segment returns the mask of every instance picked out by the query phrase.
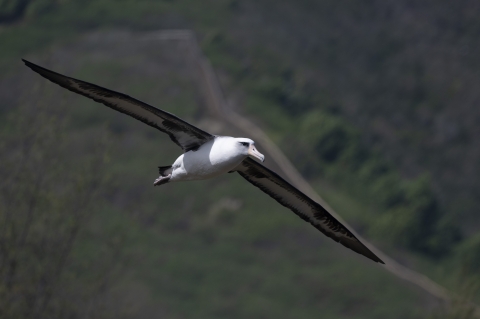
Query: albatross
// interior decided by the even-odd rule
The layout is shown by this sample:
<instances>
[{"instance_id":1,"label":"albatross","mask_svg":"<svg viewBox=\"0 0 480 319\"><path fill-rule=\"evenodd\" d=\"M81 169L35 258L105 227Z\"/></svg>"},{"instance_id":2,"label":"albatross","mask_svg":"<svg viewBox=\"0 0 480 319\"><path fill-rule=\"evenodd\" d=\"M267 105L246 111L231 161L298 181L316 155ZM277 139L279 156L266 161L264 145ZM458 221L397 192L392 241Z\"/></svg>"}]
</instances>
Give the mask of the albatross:
<instances>
[{"instance_id":1,"label":"albatross","mask_svg":"<svg viewBox=\"0 0 480 319\"><path fill-rule=\"evenodd\" d=\"M241 138L213 135L184 121L171 113L164 111L124 94L90 83L62 75L32 63L23 59L24 63L34 71L50 81L66 89L94 100L122 113L126 114L138 120L167 134L173 142L181 148L183 152L172 165L159 167L159 177L152 183L157 186L174 182L209 179L223 174L236 172L249 182L273 198L280 204L288 208L301 218L309 223L328 237L348 248L378 263L385 263L356 238L354 234L330 214L326 209L293 186L280 176L260 163L266 158L256 149L254 141L248 138Z\"/></svg>"}]
</instances>

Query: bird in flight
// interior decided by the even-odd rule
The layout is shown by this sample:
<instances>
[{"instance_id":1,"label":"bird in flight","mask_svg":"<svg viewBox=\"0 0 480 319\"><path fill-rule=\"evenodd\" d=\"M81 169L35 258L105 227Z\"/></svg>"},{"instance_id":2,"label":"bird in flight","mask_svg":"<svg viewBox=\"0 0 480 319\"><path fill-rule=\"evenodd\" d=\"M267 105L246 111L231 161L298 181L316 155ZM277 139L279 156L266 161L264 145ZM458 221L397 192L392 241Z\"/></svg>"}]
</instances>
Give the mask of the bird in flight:
<instances>
[{"instance_id":1,"label":"bird in flight","mask_svg":"<svg viewBox=\"0 0 480 319\"><path fill-rule=\"evenodd\" d=\"M264 162L264 156L256 148L253 140L246 138L239 138L213 135L198 128L167 112L154 107L122 93L117 92L83 81L62 75L27 61L23 60L26 65L41 76L66 89L94 100L122 113L126 114L138 120L167 134L173 142L182 148L183 152L171 166L159 166L159 176L154 182L154 186L175 182L208 179L226 173L238 172L242 177L303 219L327 236L346 247L376 262L384 263L352 234L349 230L331 215L326 209L293 186L277 174L258 162Z\"/></svg>"}]
</instances>

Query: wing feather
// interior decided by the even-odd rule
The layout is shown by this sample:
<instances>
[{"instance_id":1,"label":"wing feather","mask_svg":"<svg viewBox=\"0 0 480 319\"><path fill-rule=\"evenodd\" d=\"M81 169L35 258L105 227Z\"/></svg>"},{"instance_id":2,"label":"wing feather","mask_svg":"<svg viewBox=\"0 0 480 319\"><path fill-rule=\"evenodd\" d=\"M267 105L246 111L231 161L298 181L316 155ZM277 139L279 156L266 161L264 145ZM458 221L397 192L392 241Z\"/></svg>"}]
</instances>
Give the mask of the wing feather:
<instances>
[{"instance_id":1,"label":"wing feather","mask_svg":"<svg viewBox=\"0 0 480 319\"><path fill-rule=\"evenodd\" d=\"M277 174L252 159L247 158L235 169L239 174L248 181L273 198L282 205L288 208L301 218L311 224L327 236L348 248L372 260L383 264L384 262L381 260L355 237L348 229L332 216L327 210L294 187Z\"/></svg>"},{"instance_id":2,"label":"wing feather","mask_svg":"<svg viewBox=\"0 0 480 319\"><path fill-rule=\"evenodd\" d=\"M186 152L190 150L195 150L204 143L214 138L214 136L184 121L172 114L156 108L122 93L116 92L90 83L65 76L42 67L25 60L23 60L26 65L34 71L52 82L57 84L71 91L87 97L105 105L115 110L130 116L169 135L170 139L179 146Z\"/></svg>"}]
</instances>

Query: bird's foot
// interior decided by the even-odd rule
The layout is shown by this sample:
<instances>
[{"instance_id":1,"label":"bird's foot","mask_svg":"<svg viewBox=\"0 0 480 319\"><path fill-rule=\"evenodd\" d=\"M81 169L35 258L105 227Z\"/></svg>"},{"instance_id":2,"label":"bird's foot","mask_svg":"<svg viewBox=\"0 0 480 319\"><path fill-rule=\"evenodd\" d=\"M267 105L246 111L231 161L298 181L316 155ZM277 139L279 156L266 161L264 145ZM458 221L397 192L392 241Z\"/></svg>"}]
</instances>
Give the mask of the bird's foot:
<instances>
[{"instance_id":1,"label":"bird's foot","mask_svg":"<svg viewBox=\"0 0 480 319\"><path fill-rule=\"evenodd\" d=\"M153 185L156 186L161 185L166 183L170 180L171 176L171 174L170 174L166 176L160 176L154 181Z\"/></svg>"}]
</instances>

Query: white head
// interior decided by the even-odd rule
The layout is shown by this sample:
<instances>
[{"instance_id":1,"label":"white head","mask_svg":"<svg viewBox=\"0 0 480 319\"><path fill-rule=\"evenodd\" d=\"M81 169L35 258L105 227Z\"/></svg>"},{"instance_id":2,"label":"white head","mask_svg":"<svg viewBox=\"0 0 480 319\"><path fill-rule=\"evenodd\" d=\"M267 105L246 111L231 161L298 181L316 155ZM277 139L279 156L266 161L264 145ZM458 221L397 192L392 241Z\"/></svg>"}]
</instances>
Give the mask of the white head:
<instances>
[{"instance_id":1,"label":"white head","mask_svg":"<svg viewBox=\"0 0 480 319\"><path fill-rule=\"evenodd\" d=\"M264 155L257 151L254 144L255 144L253 140L246 138L235 138L236 146L240 153L244 155L249 156L262 162L264 161L265 157Z\"/></svg>"}]
</instances>

